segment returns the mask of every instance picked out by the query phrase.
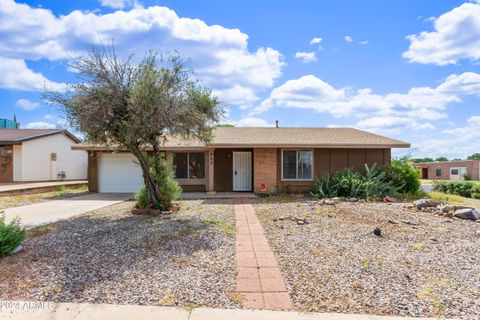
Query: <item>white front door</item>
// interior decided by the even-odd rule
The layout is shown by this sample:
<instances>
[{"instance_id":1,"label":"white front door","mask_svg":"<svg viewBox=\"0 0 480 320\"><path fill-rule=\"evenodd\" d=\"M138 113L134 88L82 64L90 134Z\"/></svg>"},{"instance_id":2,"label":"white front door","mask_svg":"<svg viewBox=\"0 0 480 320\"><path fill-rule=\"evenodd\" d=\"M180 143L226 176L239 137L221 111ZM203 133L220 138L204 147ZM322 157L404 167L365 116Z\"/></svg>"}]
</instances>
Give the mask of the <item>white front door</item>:
<instances>
[{"instance_id":1,"label":"white front door","mask_svg":"<svg viewBox=\"0 0 480 320\"><path fill-rule=\"evenodd\" d=\"M464 167L454 167L450 168L450 180L464 180L464 176L466 172L466 168Z\"/></svg>"},{"instance_id":2,"label":"white front door","mask_svg":"<svg viewBox=\"0 0 480 320\"><path fill-rule=\"evenodd\" d=\"M252 191L252 159L251 152L233 152L233 191Z\"/></svg>"}]
</instances>

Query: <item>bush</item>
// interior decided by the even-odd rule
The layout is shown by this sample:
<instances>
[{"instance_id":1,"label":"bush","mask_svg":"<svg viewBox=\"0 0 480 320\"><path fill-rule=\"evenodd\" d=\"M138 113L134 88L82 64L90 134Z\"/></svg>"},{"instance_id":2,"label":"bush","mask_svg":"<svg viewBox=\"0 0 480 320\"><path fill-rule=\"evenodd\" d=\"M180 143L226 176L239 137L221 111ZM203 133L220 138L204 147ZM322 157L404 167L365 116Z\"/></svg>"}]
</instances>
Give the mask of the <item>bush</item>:
<instances>
[{"instance_id":1,"label":"bush","mask_svg":"<svg viewBox=\"0 0 480 320\"><path fill-rule=\"evenodd\" d=\"M8 254L22 243L25 238L26 234L25 229L20 226L20 220L17 218L13 220L8 224L6 224L4 215L0 215L0 255Z\"/></svg>"},{"instance_id":2,"label":"bush","mask_svg":"<svg viewBox=\"0 0 480 320\"><path fill-rule=\"evenodd\" d=\"M472 182L460 181L433 181L433 190L435 191L471 198L480 199L480 185Z\"/></svg>"},{"instance_id":3,"label":"bush","mask_svg":"<svg viewBox=\"0 0 480 320\"><path fill-rule=\"evenodd\" d=\"M339 170L335 174L325 176L320 179L316 178L315 183L315 187L310 191L310 195L317 198L334 197L352 197L364 199L370 199L381 198L386 195L393 194L399 190L390 182L386 178L386 173L375 165L370 168L365 164L366 171L365 175L348 169Z\"/></svg>"},{"instance_id":4,"label":"bush","mask_svg":"<svg viewBox=\"0 0 480 320\"><path fill-rule=\"evenodd\" d=\"M149 166L157 189L157 195L160 200L160 204L156 207L151 204L149 200L146 187L144 187L135 195L137 207L144 209L149 209L170 210L172 206L172 202L180 197L181 188L175 180L173 166L163 157L146 156L149 162Z\"/></svg>"},{"instance_id":5,"label":"bush","mask_svg":"<svg viewBox=\"0 0 480 320\"><path fill-rule=\"evenodd\" d=\"M406 194L407 193L413 194L419 190L421 184L420 180L420 176L419 172L410 165L408 158L404 157L399 159L393 159L390 166L386 166L382 168L386 175L386 179L392 183L394 187L398 188L398 192Z\"/></svg>"}]
</instances>

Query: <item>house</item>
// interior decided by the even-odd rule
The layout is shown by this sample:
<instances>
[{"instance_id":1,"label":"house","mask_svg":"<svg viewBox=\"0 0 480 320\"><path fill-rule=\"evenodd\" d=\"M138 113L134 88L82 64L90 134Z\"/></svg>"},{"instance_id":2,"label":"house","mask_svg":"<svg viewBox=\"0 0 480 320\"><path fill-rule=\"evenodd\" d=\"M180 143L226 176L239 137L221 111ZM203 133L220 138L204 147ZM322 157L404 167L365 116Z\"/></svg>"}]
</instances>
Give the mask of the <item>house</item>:
<instances>
[{"instance_id":1,"label":"house","mask_svg":"<svg viewBox=\"0 0 480 320\"><path fill-rule=\"evenodd\" d=\"M252 191L256 193L273 193L278 191L293 192L304 192L314 185L314 179L347 167L363 172L366 164L386 165L390 163L391 155L391 148L408 148L411 144L378 135L350 128L269 128L219 127L214 130L212 139L207 143L176 138L167 140L163 146L167 157L175 164L177 180L185 192L201 192ZM74 150L87 150L89 154L89 189L93 192L136 192L143 184L141 170L131 154L122 150L87 144L80 144L73 147Z\"/></svg>"},{"instance_id":2,"label":"house","mask_svg":"<svg viewBox=\"0 0 480 320\"><path fill-rule=\"evenodd\" d=\"M455 160L453 161L437 162L433 162L413 163L412 166L416 169L420 171L420 175L422 179L443 180L463 180L467 177L472 180L480 180L480 160Z\"/></svg>"},{"instance_id":3,"label":"house","mask_svg":"<svg viewBox=\"0 0 480 320\"><path fill-rule=\"evenodd\" d=\"M0 133L0 183L36 181L68 180L87 179L87 166L88 160L86 151L74 151L70 148L81 141L66 130L56 129L9 129L1 128Z\"/></svg>"}]
</instances>

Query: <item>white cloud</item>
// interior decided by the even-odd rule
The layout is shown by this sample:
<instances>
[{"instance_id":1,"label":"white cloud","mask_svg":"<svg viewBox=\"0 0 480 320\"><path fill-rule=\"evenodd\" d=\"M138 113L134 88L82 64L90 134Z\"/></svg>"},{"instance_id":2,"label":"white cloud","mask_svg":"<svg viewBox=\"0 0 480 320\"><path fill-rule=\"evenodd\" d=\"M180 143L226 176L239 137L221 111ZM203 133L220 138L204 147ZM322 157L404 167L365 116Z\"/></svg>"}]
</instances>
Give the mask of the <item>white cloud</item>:
<instances>
[{"instance_id":1,"label":"white cloud","mask_svg":"<svg viewBox=\"0 0 480 320\"><path fill-rule=\"evenodd\" d=\"M408 36L407 39L411 42L408 51L404 52L403 56L411 62L442 65L454 64L463 59L467 59L476 60L480 59L480 4L478 3L465 3L440 16L433 21L434 31L424 31L418 34Z\"/></svg>"},{"instance_id":2,"label":"white cloud","mask_svg":"<svg viewBox=\"0 0 480 320\"><path fill-rule=\"evenodd\" d=\"M37 121L39 122L31 122L25 125L24 128L29 129L54 129L57 127L53 124L51 124L47 122L41 121Z\"/></svg>"},{"instance_id":3,"label":"white cloud","mask_svg":"<svg viewBox=\"0 0 480 320\"><path fill-rule=\"evenodd\" d=\"M305 63L316 62L317 60L315 52L296 52L295 54L295 58L300 59L301 59L303 63Z\"/></svg>"},{"instance_id":4,"label":"white cloud","mask_svg":"<svg viewBox=\"0 0 480 320\"><path fill-rule=\"evenodd\" d=\"M45 88L55 90L60 90L64 89L64 85L60 83L54 82L49 80L40 73L35 72L29 69L24 60L5 58L0 56L0 88L30 91L40 91Z\"/></svg>"},{"instance_id":5,"label":"white cloud","mask_svg":"<svg viewBox=\"0 0 480 320\"><path fill-rule=\"evenodd\" d=\"M350 42L349 43L353 41L352 37L348 35L347 34L344 38L345 43L346 42Z\"/></svg>"},{"instance_id":6,"label":"white cloud","mask_svg":"<svg viewBox=\"0 0 480 320\"><path fill-rule=\"evenodd\" d=\"M232 121L228 122L238 127L271 127L274 125L267 122L263 119L254 117L247 117L237 121Z\"/></svg>"},{"instance_id":7,"label":"white cloud","mask_svg":"<svg viewBox=\"0 0 480 320\"><path fill-rule=\"evenodd\" d=\"M39 107L39 103L31 101L32 100L26 99L20 99L16 101L16 106L17 106L25 110L33 110Z\"/></svg>"},{"instance_id":8,"label":"white cloud","mask_svg":"<svg viewBox=\"0 0 480 320\"><path fill-rule=\"evenodd\" d=\"M317 37L313 38L310 42L310 44L320 44L323 40L323 39L319 37Z\"/></svg>"},{"instance_id":9,"label":"white cloud","mask_svg":"<svg viewBox=\"0 0 480 320\"><path fill-rule=\"evenodd\" d=\"M1 0L0 5L0 57L35 60L40 59L57 60L77 57L99 43L113 40L119 54L127 54L134 48L139 58L149 49L177 50L187 58L191 59L191 65L197 75L205 84L218 92L230 90L236 86L249 89L253 92L262 91L272 86L277 78L281 76L284 64L283 57L279 52L271 48L260 47L253 51L248 50L248 35L237 29L232 29L217 25L208 25L202 20L179 17L173 10L165 7L154 6L146 8L137 6L127 11L117 11L107 14L77 11L58 17L48 10L40 8L33 8L25 4L18 4L11 0Z\"/></svg>"},{"instance_id":10,"label":"white cloud","mask_svg":"<svg viewBox=\"0 0 480 320\"><path fill-rule=\"evenodd\" d=\"M387 116L383 117L379 116L377 117L372 117L359 121L354 127L364 130L375 132L389 130L387 131L393 132L398 131L404 128L409 128L416 131L419 130L431 130L436 128L430 123L420 123L413 119L409 117L405 117Z\"/></svg>"},{"instance_id":11,"label":"white cloud","mask_svg":"<svg viewBox=\"0 0 480 320\"><path fill-rule=\"evenodd\" d=\"M365 45L369 43L369 41L367 40L363 40L365 41L359 41L358 44L363 45Z\"/></svg>"},{"instance_id":12,"label":"white cloud","mask_svg":"<svg viewBox=\"0 0 480 320\"><path fill-rule=\"evenodd\" d=\"M122 9L126 7L131 7L135 5L137 1L133 0L100 0L101 5L103 6L110 7L116 9Z\"/></svg>"}]
</instances>

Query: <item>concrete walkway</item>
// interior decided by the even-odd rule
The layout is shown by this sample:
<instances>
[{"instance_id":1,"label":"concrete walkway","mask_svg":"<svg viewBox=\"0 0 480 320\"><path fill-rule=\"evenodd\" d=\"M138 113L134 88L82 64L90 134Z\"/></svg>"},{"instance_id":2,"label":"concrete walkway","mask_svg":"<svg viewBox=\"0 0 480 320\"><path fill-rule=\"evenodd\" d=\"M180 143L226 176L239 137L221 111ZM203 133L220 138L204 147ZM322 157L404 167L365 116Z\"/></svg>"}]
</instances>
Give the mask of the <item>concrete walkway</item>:
<instances>
[{"instance_id":1,"label":"concrete walkway","mask_svg":"<svg viewBox=\"0 0 480 320\"><path fill-rule=\"evenodd\" d=\"M112 205L127 200L133 196L130 194L121 194L117 193L113 194L100 193L96 193L60 200L55 200L18 207L10 208L5 210L6 220L7 222L16 217L20 217L22 225L28 228L32 228L60 220L65 219L104 207Z\"/></svg>"},{"instance_id":2,"label":"concrete walkway","mask_svg":"<svg viewBox=\"0 0 480 320\"><path fill-rule=\"evenodd\" d=\"M129 320L135 319L148 320L152 319L159 320L249 320L253 319L270 320L389 320L425 320L426 318L389 317L366 315L323 313L305 313L259 310L225 309L196 308L191 311L184 309L171 307L151 306L125 305L89 304L34 302L0 301L0 319L19 320L28 320L32 319L41 320L79 320L102 319Z\"/></svg>"},{"instance_id":3,"label":"concrete walkway","mask_svg":"<svg viewBox=\"0 0 480 320\"><path fill-rule=\"evenodd\" d=\"M256 215L250 199L242 198L236 198L235 203L236 225L236 246L237 268L238 272L237 277L237 291L244 296L243 304L246 308L257 309L284 310L292 310L293 306L284 282L281 272L274 254L270 247L261 224Z\"/></svg>"},{"instance_id":4,"label":"concrete walkway","mask_svg":"<svg viewBox=\"0 0 480 320\"><path fill-rule=\"evenodd\" d=\"M89 182L86 180L71 180L69 181L58 181L36 182L32 182L4 183L0 183L0 196L24 193L41 192L55 190L61 186L66 186L85 185Z\"/></svg>"}]
</instances>

